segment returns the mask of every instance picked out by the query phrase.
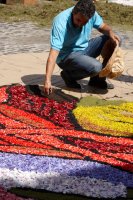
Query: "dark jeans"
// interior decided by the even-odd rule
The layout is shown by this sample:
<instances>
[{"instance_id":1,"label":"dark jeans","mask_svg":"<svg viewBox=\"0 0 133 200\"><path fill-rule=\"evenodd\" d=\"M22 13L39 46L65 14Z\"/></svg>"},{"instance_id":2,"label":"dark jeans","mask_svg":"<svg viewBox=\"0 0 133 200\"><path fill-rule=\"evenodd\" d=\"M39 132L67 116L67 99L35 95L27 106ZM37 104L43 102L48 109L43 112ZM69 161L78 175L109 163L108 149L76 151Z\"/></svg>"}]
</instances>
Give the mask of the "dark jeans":
<instances>
[{"instance_id":1,"label":"dark jeans","mask_svg":"<svg viewBox=\"0 0 133 200\"><path fill-rule=\"evenodd\" d=\"M95 38L92 38L88 43L88 47L84 50L83 51L73 52L69 55L63 60L58 64L60 68L67 72L68 73L69 73L70 78L75 80L79 80L83 78L94 76L96 76L101 70L103 66L102 65L97 59L96 61L96 57L100 55L102 49L106 41L109 39L108 36L103 35Z\"/></svg>"}]
</instances>

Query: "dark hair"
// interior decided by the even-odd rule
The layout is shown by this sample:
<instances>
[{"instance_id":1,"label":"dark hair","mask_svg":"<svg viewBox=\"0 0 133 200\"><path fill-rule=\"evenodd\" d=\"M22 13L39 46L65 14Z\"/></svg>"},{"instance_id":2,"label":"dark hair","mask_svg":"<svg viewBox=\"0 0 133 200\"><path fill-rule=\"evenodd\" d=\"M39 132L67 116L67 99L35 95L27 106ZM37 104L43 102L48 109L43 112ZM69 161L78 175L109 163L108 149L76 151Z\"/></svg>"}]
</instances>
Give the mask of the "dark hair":
<instances>
[{"instance_id":1,"label":"dark hair","mask_svg":"<svg viewBox=\"0 0 133 200\"><path fill-rule=\"evenodd\" d=\"M87 18L89 19L90 18L94 15L95 11L95 6L93 2L93 0L79 0L77 4L75 6L73 10L73 14L81 13L83 15Z\"/></svg>"}]
</instances>

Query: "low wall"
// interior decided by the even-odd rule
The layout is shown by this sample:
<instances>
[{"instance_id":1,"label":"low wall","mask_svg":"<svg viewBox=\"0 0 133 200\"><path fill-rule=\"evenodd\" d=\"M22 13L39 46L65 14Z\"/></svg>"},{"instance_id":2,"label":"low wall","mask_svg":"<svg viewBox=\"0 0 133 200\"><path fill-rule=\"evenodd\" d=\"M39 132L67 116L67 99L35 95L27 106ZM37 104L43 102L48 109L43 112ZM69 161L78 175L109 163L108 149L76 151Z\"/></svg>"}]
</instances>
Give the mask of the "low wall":
<instances>
[{"instance_id":1,"label":"low wall","mask_svg":"<svg viewBox=\"0 0 133 200\"><path fill-rule=\"evenodd\" d=\"M26 5L34 5L38 3L38 0L23 0L22 3Z\"/></svg>"},{"instance_id":2,"label":"low wall","mask_svg":"<svg viewBox=\"0 0 133 200\"><path fill-rule=\"evenodd\" d=\"M10 4L21 3L25 5L34 5L38 3L38 0L6 0L6 4Z\"/></svg>"}]
</instances>

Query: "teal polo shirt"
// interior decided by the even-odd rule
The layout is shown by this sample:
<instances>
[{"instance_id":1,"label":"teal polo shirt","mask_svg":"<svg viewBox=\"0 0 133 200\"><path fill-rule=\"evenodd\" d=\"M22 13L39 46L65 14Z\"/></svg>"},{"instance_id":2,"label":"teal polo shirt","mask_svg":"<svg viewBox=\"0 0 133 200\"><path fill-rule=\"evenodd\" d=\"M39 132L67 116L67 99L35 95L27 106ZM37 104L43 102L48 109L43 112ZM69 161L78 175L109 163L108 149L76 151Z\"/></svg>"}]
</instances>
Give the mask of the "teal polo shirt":
<instances>
[{"instance_id":1,"label":"teal polo shirt","mask_svg":"<svg viewBox=\"0 0 133 200\"><path fill-rule=\"evenodd\" d=\"M90 18L88 22L81 28L77 28L73 26L72 21L72 11L74 7L72 7L68 9L64 11L63 11L54 18L52 27L51 32L50 43L51 41L51 48L59 51L59 54L56 61L58 63L57 64L72 52L81 51L82 51L88 46L88 42L90 38L92 29L94 28L97 29L100 27L103 22L102 18L96 11L94 14L92 18Z\"/></svg>"}]
</instances>

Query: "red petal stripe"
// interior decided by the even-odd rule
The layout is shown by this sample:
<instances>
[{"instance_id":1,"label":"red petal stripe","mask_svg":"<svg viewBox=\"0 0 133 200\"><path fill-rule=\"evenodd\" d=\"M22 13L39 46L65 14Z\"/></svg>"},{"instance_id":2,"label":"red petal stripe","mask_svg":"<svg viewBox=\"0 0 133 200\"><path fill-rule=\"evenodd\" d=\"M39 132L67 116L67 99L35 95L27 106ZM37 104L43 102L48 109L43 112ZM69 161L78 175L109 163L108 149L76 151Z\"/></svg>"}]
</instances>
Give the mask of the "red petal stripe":
<instances>
[{"instance_id":1,"label":"red petal stripe","mask_svg":"<svg viewBox=\"0 0 133 200\"><path fill-rule=\"evenodd\" d=\"M0 88L0 103L4 102L6 99L7 101L8 95L6 92L7 86Z\"/></svg>"},{"instance_id":2,"label":"red petal stripe","mask_svg":"<svg viewBox=\"0 0 133 200\"><path fill-rule=\"evenodd\" d=\"M17 153L22 154L20 153L25 154L37 155L44 156L50 156L55 157L53 156L60 157L73 158L78 159L82 159L82 157L78 155L76 155L70 152L64 151L66 152L53 150L42 149L44 150L40 149L29 148L21 147L22 148L15 146L0 146L0 151L16 153L19 154Z\"/></svg>"},{"instance_id":3,"label":"red petal stripe","mask_svg":"<svg viewBox=\"0 0 133 200\"><path fill-rule=\"evenodd\" d=\"M3 134L2 138L6 141L10 143L12 145L27 147L38 148L43 148L44 149L45 148L50 149L51 147L47 145L38 143L35 143L38 141L34 140L36 141L27 141L21 138L19 138L15 136L7 136L9 135L5 136Z\"/></svg>"},{"instance_id":4,"label":"red petal stripe","mask_svg":"<svg viewBox=\"0 0 133 200\"><path fill-rule=\"evenodd\" d=\"M40 135L29 135L32 131L32 130L18 130L18 129L11 132L15 133L16 131L17 135L18 136L23 135L23 137L28 138L34 140L38 142L42 142L46 144L47 145L51 145L61 150L64 156L65 155L67 158L66 150L68 150L72 153L70 154L77 154L77 152L82 155L82 158L88 157L96 161L98 161L110 164L117 167L121 167L122 169L127 170L133 172L133 165L119 160L115 158L115 154L111 155L103 155L96 153L92 152L91 150L87 150L78 146L77 147L69 144L65 144L64 141L62 141L53 136L56 134L54 133L61 133L62 130L62 135L64 135L64 133L68 133L66 134L68 135L73 132L73 135L80 135L79 133L81 132L77 131L67 131L63 129L61 130L55 130L57 129L49 130L43 130L41 129L37 131L35 130L33 130L33 133L37 132L42 134ZM53 155L47 150L43 149L43 151L49 153L46 155L50 156ZM30 154L35 154L33 153L37 150L32 151L32 148L30 148L31 150ZM75 155L73 156L77 157L79 156ZM106 143L105 142L105 147L106 147ZM58 153L57 151L56 156ZM24 153L26 151L25 149ZM64 149L65 153L63 151ZM61 155L60 152L59 155ZM7 132L9 133L8 130ZM22 148L21 151L22 153ZM108 157L111 156L113 157ZM83 131L82 133L84 133ZM106 148L105 149L106 152ZM1 132L2 134L2 131Z\"/></svg>"},{"instance_id":5,"label":"red petal stripe","mask_svg":"<svg viewBox=\"0 0 133 200\"><path fill-rule=\"evenodd\" d=\"M24 123L16 121L12 119L10 119L10 118L5 116L0 113L0 123L6 127L7 128L34 128L32 126L28 125L27 125Z\"/></svg>"},{"instance_id":6,"label":"red petal stripe","mask_svg":"<svg viewBox=\"0 0 133 200\"><path fill-rule=\"evenodd\" d=\"M51 129L53 128L57 128L53 123L39 117L33 114L17 109L11 106L9 106L4 104L0 104L0 112L1 112L5 115L15 120L18 120L32 126L34 126L38 128L47 128Z\"/></svg>"}]
</instances>

